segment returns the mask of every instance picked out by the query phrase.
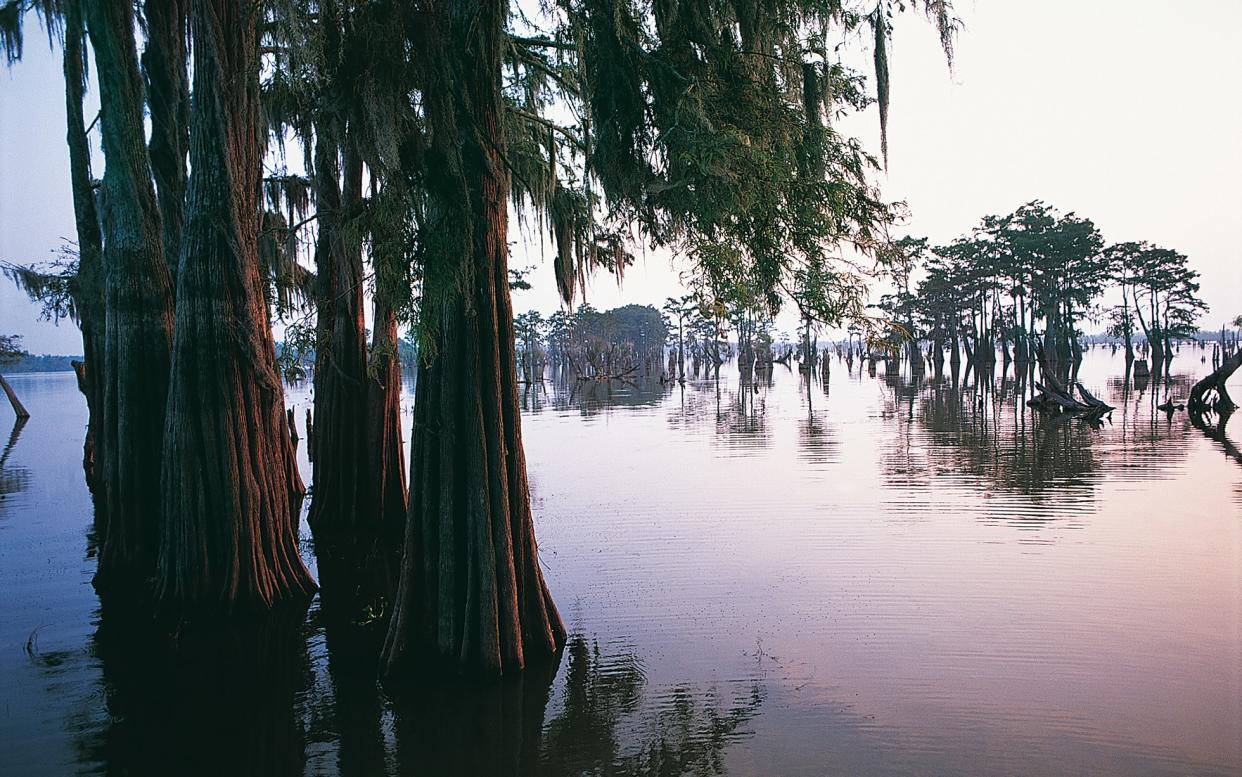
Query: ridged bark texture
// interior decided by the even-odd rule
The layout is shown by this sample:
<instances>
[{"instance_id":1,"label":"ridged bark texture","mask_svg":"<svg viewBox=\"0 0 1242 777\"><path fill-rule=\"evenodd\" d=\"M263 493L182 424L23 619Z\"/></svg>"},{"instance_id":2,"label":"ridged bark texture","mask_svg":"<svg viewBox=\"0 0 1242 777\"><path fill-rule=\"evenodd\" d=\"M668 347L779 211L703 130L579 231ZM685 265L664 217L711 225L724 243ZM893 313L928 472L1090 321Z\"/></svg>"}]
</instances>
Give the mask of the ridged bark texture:
<instances>
[{"instance_id":1,"label":"ridged bark texture","mask_svg":"<svg viewBox=\"0 0 1242 777\"><path fill-rule=\"evenodd\" d=\"M143 7L148 38L142 61L152 125L149 152L163 224L163 244L170 271L175 276L180 249L184 210L189 107L187 61L189 0L145 0Z\"/></svg>"},{"instance_id":2,"label":"ridged bark texture","mask_svg":"<svg viewBox=\"0 0 1242 777\"><path fill-rule=\"evenodd\" d=\"M309 595L315 586L297 551L297 518L300 502L292 444L287 431L283 398L258 262L259 190L263 141L258 99L257 4L244 0L193 0L194 95L190 149L191 172L178 277L178 300L162 485L164 516L156 583L156 596L167 608L267 609L282 600Z\"/></svg>"},{"instance_id":3,"label":"ridged bark texture","mask_svg":"<svg viewBox=\"0 0 1242 777\"><path fill-rule=\"evenodd\" d=\"M361 249L358 242L346 236L342 227L343 212L357 206L361 198L362 162L356 151L346 151L343 175L343 191L338 188L337 144L329 127L323 127L316 140L315 173L319 230L316 257L319 283L314 406L315 434L312 440L313 488L309 522L317 535L322 532L351 531L376 525L374 511L367 505L366 451L367 417L366 350Z\"/></svg>"},{"instance_id":4,"label":"ridged bark texture","mask_svg":"<svg viewBox=\"0 0 1242 777\"><path fill-rule=\"evenodd\" d=\"M421 9L429 75L426 108L433 139L429 159L430 243L443 249L456 244L465 255L450 250L428 258L424 301L435 346L422 365L416 391L411 460L411 495L400 584L382 659L382 671L391 682L432 664L447 664L464 673L496 676L521 670L527 662L549 657L564 643L565 631L540 571L521 436L512 311L507 276L507 176L501 120L501 66L508 9L505 0L430 1Z\"/></svg>"},{"instance_id":5,"label":"ridged bark texture","mask_svg":"<svg viewBox=\"0 0 1242 777\"><path fill-rule=\"evenodd\" d=\"M99 476L97 442L102 421L103 396L104 312L103 300L102 241L90 167L90 150L83 118L83 100L86 86L85 25L79 0L67 0L63 5L64 17L63 71L65 82L66 118L72 192L79 256L78 270L73 285L73 298L83 339L83 363L77 370L80 388L88 402L88 425L84 442L83 463L87 483L100 505L105 505L103 482ZM106 526L105 509L96 510L96 525L101 535Z\"/></svg>"},{"instance_id":6,"label":"ridged bark texture","mask_svg":"<svg viewBox=\"0 0 1242 777\"><path fill-rule=\"evenodd\" d=\"M154 565L160 505L160 467L172 327L172 288L162 249L160 218L152 183L143 127L143 90L135 49L133 4L127 0L99 0L86 4L88 27L98 74L105 169L102 192L104 297L103 417L97 441L105 492L106 529L100 548L95 585L101 592L147 579Z\"/></svg>"},{"instance_id":7,"label":"ridged bark texture","mask_svg":"<svg viewBox=\"0 0 1242 777\"><path fill-rule=\"evenodd\" d=\"M401 372L397 351L397 318L394 310L383 303L378 290L374 308L374 329L368 372L368 417L366 450L369 457L367 469L371 491L370 502L378 511L379 522L386 537L402 537L408 508L404 459L404 448L400 418Z\"/></svg>"}]
</instances>

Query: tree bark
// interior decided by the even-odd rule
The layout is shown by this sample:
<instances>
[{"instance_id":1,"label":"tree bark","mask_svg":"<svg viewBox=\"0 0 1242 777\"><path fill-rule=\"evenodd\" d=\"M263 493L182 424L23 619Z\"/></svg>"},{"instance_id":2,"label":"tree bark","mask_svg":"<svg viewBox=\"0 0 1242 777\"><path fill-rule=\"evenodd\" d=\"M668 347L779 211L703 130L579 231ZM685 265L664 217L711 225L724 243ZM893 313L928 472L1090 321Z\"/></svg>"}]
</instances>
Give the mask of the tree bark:
<instances>
[{"instance_id":1,"label":"tree bark","mask_svg":"<svg viewBox=\"0 0 1242 777\"><path fill-rule=\"evenodd\" d=\"M194 94L191 122L189 191L178 276L178 300L162 486L164 518L156 580L156 598L167 608L267 609L283 600L309 596L315 585L297 553L297 519L302 495L291 441L287 433L283 397L258 261L259 192L263 135L259 114L257 33L259 6L247 0L194 0L192 7Z\"/></svg>"},{"instance_id":2,"label":"tree bark","mask_svg":"<svg viewBox=\"0 0 1242 777\"><path fill-rule=\"evenodd\" d=\"M189 0L145 0L143 7L148 39L142 58L151 120L150 159L162 218L164 251L170 272L175 275L179 254L183 221L186 178L186 158L188 150L188 115L189 111L187 55Z\"/></svg>"},{"instance_id":3,"label":"tree bark","mask_svg":"<svg viewBox=\"0 0 1242 777\"><path fill-rule=\"evenodd\" d=\"M106 530L100 549L95 585L101 592L145 581L154 566L160 499L161 446L168 385L169 350L172 333L172 291L161 242L160 216L152 183L143 125L143 92L135 48L133 4L124 0L101 0L87 4L88 26L96 63L100 90L102 138L106 164L103 182L104 357L102 374L104 407L99 442L105 493Z\"/></svg>"},{"instance_id":4,"label":"tree bark","mask_svg":"<svg viewBox=\"0 0 1242 777\"><path fill-rule=\"evenodd\" d=\"M83 101L86 84L85 25L79 0L68 0L64 5L63 71L65 82L66 118L72 192L79 257L77 273L72 285L73 298L83 339L83 366L76 369L80 389L87 400L88 424L83 449L83 464L87 484L95 496L97 504L106 506L97 449L104 404L103 386L104 322L102 263L102 240L90 166L90 149L83 118ZM96 509L96 525L101 537L106 529L105 509Z\"/></svg>"},{"instance_id":5,"label":"tree bark","mask_svg":"<svg viewBox=\"0 0 1242 777\"><path fill-rule=\"evenodd\" d=\"M397 321L395 312L381 300L381 292L377 290L375 304L373 343L370 358L367 405L368 415L366 450L369 456L367 473L372 491L369 502L378 512L379 523L387 537L402 537L408 509L402 433L400 419L401 373L397 350Z\"/></svg>"},{"instance_id":6,"label":"tree bark","mask_svg":"<svg viewBox=\"0 0 1242 777\"><path fill-rule=\"evenodd\" d=\"M501 71L507 4L504 0L462 0L447 6L429 1L422 31L429 70L426 109L433 136L429 169L438 171L428 182L430 240L437 246L461 245L462 253L447 250L428 258L422 307L435 348L424 356L417 385L411 460L411 494L400 585L382 659L383 673L391 682L410 675L427 663L446 664L466 673L496 676L521 670L527 663L554 655L566 634L540 570L522 444L507 259L507 174L503 157Z\"/></svg>"},{"instance_id":7,"label":"tree bark","mask_svg":"<svg viewBox=\"0 0 1242 777\"><path fill-rule=\"evenodd\" d=\"M316 130L315 171L319 231L316 249L318 292L314 412L316 424L313 446L313 492L308 521L318 536L321 532L354 531L362 525L375 525L374 511L367 506L367 399L365 327L363 305L363 270L360 244L342 233L343 213L357 206L361 199L362 165L360 157L347 141L342 191L338 187L338 144L330 120Z\"/></svg>"}]
</instances>

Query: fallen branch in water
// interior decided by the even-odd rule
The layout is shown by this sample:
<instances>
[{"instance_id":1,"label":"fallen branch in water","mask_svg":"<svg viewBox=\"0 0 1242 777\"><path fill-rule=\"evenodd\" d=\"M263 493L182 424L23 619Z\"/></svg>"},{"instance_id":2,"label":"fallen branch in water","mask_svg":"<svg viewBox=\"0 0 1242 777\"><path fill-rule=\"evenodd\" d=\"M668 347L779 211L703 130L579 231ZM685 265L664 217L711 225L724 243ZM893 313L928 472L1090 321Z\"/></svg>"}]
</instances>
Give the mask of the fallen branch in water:
<instances>
[{"instance_id":1,"label":"fallen branch in water","mask_svg":"<svg viewBox=\"0 0 1242 777\"><path fill-rule=\"evenodd\" d=\"M1188 406L1192 412L1199 413L1210 410L1215 410L1219 412L1234 410L1236 406L1226 388L1226 383L1237 370L1242 367L1242 348L1239 348L1216 369L1212 373L1195 384L1190 391Z\"/></svg>"},{"instance_id":2,"label":"fallen branch in water","mask_svg":"<svg viewBox=\"0 0 1242 777\"><path fill-rule=\"evenodd\" d=\"M1037 382L1033 384L1040 393L1026 402L1028 406L1044 412L1058 412L1085 416L1091 418L1099 418L1111 412L1114 408L1096 397L1077 382L1073 383L1082 399L1074 397L1071 389L1060 383L1058 379L1049 372L1044 375L1045 385Z\"/></svg>"},{"instance_id":3,"label":"fallen branch in water","mask_svg":"<svg viewBox=\"0 0 1242 777\"><path fill-rule=\"evenodd\" d=\"M630 381L639 368L635 365L619 373L597 373L593 375L578 375L576 379L580 382L596 381L600 382L611 381Z\"/></svg>"}]
</instances>

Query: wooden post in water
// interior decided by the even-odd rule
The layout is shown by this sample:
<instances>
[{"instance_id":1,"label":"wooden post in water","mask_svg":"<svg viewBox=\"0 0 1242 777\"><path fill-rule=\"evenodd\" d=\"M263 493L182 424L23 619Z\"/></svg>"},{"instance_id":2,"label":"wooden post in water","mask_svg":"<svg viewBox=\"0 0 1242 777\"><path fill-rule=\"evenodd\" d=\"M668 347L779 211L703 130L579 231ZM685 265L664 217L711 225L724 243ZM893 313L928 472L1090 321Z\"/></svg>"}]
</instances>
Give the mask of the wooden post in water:
<instances>
[{"instance_id":1,"label":"wooden post in water","mask_svg":"<svg viewBox=\"0 0 1242 777\"><path fill-rule=\"evenodd\" d=\"M7 397L18 419L28 419L30 415L18 398L14 391L3 375L0 375L0 385Z\"/></svg>"}]
</instances>

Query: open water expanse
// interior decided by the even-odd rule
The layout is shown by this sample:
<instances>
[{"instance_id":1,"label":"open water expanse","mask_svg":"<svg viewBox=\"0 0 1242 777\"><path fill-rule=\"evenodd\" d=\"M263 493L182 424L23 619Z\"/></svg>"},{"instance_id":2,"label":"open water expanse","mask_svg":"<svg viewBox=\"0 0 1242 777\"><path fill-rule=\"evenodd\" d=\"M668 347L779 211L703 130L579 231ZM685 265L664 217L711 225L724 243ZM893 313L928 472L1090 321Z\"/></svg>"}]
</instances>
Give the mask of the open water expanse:
<instances>
[{"instance_id":1,"label":"open water expanse","mask_svg":"<svg viewBox=\"0 0 1242 777\"><path fill-rule=\"evenodd\" d=\"M328 626L315 600L304 617L280 619L170 654L161 638L102 617L93 588L92 510L80 463L86 408L71 373L10 376L33 418L10 436L11 411L0 412L0 771L1 775L110 774L506 775L1242 775L1242 458L1232 442L1156 410L1164 385L1126 386L1122 358L1100 349L1086 355L1079 380L1117 409L1101 428L1033 416L1013 376L914 379L835 361L827 382L781 367L743 384L734 365L688 385L549 384L526 393L523 424L542 564L572 638L558 664L493 687L427 689L390 700L375 687L374 630ZM1184 399L1192 377L1206 373L1201 351L1184 347L1172 364L1170 394ZM301 424L310 389L299 384L287 394ZM303 527L303 555L317 573L313 542Z\"/></svg>"}]
</instances>

